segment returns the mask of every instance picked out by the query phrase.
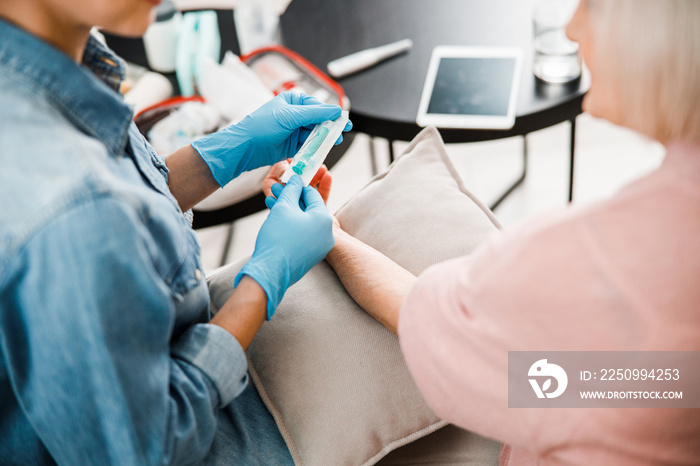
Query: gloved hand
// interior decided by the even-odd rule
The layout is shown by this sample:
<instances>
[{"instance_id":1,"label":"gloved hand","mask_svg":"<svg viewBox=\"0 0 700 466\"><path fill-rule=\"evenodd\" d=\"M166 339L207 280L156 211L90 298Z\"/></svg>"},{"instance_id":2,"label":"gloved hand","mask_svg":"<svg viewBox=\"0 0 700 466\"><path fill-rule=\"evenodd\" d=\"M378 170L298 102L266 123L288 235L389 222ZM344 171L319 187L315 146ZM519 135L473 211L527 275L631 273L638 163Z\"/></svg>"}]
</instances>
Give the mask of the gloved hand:
<instances>
[{"instance_id":1,"label":"gloved hand","mask_svg":"<svg viewBox=\"0 0 700 466\"><path fill-rule=\"evenodd\" d=\"M321 261L334 246L332 227L333 220L318 192L310 187L303 187L303 181L295 174L281 191L258 235L253 255L236 277L234 283L235 287L244 275L250 276L263 288L267 296L267 320L271 318L288 287L295 283L315 265Z\"/></svg>"},{"instance_id":2,"label":"gloved hand","mask_svg":"<svg viewBox=\"0 0 700 466\"><path fill-rule=\"evenodd\" d=\"M338 118L342 112L339 106L324 104L316 98L298 93L287 92L279 95L239 122L217 132L194 141L192 146L206 162L215 180L222 187L243 172L270 165L294 156L304 143L314 125L324 121ZM353 125L349 124L344 131L349 131ZM343 141L341 136L336 144Z\"/></svg>"}]
</instances>

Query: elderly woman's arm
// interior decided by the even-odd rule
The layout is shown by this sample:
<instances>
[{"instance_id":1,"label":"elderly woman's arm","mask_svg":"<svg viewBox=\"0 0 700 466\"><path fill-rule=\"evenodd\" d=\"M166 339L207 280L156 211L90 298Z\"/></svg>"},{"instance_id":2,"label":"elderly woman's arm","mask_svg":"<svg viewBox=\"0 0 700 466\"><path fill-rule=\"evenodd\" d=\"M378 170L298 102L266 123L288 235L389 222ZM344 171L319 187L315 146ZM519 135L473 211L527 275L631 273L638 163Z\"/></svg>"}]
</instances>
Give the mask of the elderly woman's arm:
<instances>
[{"instance_id":1,"label":"elderly woman's arm","mask_svg":"<svg viewBox=\"0 0 700 466\"><path fill-rule=\"evenodd\" d=\"M360 306L393 333L397 333L399 314L401 306L416 280L415 276L378 251L343 231L337 222L334 227L335 246L325 259L335 271L348 292Z\"/></svg>"},{"instance_id":2,"label":"elderly woman's arm","mask_svg":"<svg viewBox=\"0 0 700 466\"><path fill-rule=\"evenodd\" d=\"M353 237L342 229L338 221L334 216L333 232L335 244L325 261L334 269L347 291L360 306L393 333L397 335L399 311L406 297L416 280L415 276L372 247ZM277 197L281 189L280 178L289 166L288 161L283 161L274 165L264 181L262 188L266 196ZM310 185L318 190L323 200L327 202L332 183L332 176L324 164L312 179ZM268 197L268 206L275 204Z\"/></svg>"}]
</instances>

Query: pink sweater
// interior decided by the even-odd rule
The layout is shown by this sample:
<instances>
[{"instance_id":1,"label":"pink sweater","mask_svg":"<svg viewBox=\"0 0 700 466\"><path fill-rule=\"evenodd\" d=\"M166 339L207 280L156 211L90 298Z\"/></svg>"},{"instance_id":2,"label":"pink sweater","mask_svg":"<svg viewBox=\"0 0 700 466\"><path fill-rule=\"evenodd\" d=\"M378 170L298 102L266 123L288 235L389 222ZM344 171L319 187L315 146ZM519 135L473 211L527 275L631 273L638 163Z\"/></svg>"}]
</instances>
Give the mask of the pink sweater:
<instances>
[{"instance_id":1,"label":"pink sweater","mask_svg":"<svg viewBox=\"0 0 700 466\"><path fill-rule=\"evenodd\" d=\"M533 222L525 228L498 236L469 256L433 266L422 274L401 310L399 334L406 361L426 400L440 417L452 423L511 445L509 465L549 464L698 464L700 460L700 409L508 409L507 351L535 351L700 350L700 144L672 144L660 169L627 187L611 200L588 208L571 208Z\"/></svg>"}]
</instances>

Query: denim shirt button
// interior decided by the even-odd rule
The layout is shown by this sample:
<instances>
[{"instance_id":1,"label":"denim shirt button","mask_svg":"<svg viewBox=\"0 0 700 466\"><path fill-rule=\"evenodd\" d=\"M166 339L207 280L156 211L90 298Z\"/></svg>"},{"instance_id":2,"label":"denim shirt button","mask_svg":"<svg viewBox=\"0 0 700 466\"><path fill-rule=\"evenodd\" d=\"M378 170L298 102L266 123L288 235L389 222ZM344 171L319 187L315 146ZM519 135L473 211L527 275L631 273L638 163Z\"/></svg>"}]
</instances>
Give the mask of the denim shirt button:
<instances>
[{"instance_id":1,"label":"denim shirt button","mask_svg":"<svg viewBox=\"0 0 700 466\"><path fill-rule=\"evenodd\" d=\"M202 273L200 269L196 269L195 272L195 280L199 282L202 278Z\"/></svg>"}]
</instances>

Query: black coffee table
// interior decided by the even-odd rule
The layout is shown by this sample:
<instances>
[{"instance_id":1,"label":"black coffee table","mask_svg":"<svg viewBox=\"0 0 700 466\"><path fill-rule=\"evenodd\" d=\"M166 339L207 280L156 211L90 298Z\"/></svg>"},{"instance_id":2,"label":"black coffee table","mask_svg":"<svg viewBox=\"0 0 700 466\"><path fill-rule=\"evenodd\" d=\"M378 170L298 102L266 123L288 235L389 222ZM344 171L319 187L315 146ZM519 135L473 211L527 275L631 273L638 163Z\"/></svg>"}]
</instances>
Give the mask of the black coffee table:
<instances>
[{"instance_id":1,"label":"black coffee table","mask_svg":"<svg viewBox=\"0 0 700 466\"><path fill-rule=\"evenodd\" d=\"M351 101L351 118L357 131L389 140L390 155L393 159L392 141L410 140L421 131L415 120L432 50L437 45L498 46L522 47L525 52L524 70L519 99L515 126L509 130L439 129L446 143L474 142L521 136L566 121L571 122L570 157L571 161L569 201L572 197L576 118L581 112L582 100L590 85L588 74L576 81L565 85L547 84L532 75L532 49L531 10L538 0L293 0L281 21L283 44L299 53L324 71L328 61L359 50L409 38L415 43L412 50L375 67L339 80ZM527 143L524 137L524 167L521 177L492 205L493 209L525 179L527 163Z\"/></svg>"}]
</instances>

